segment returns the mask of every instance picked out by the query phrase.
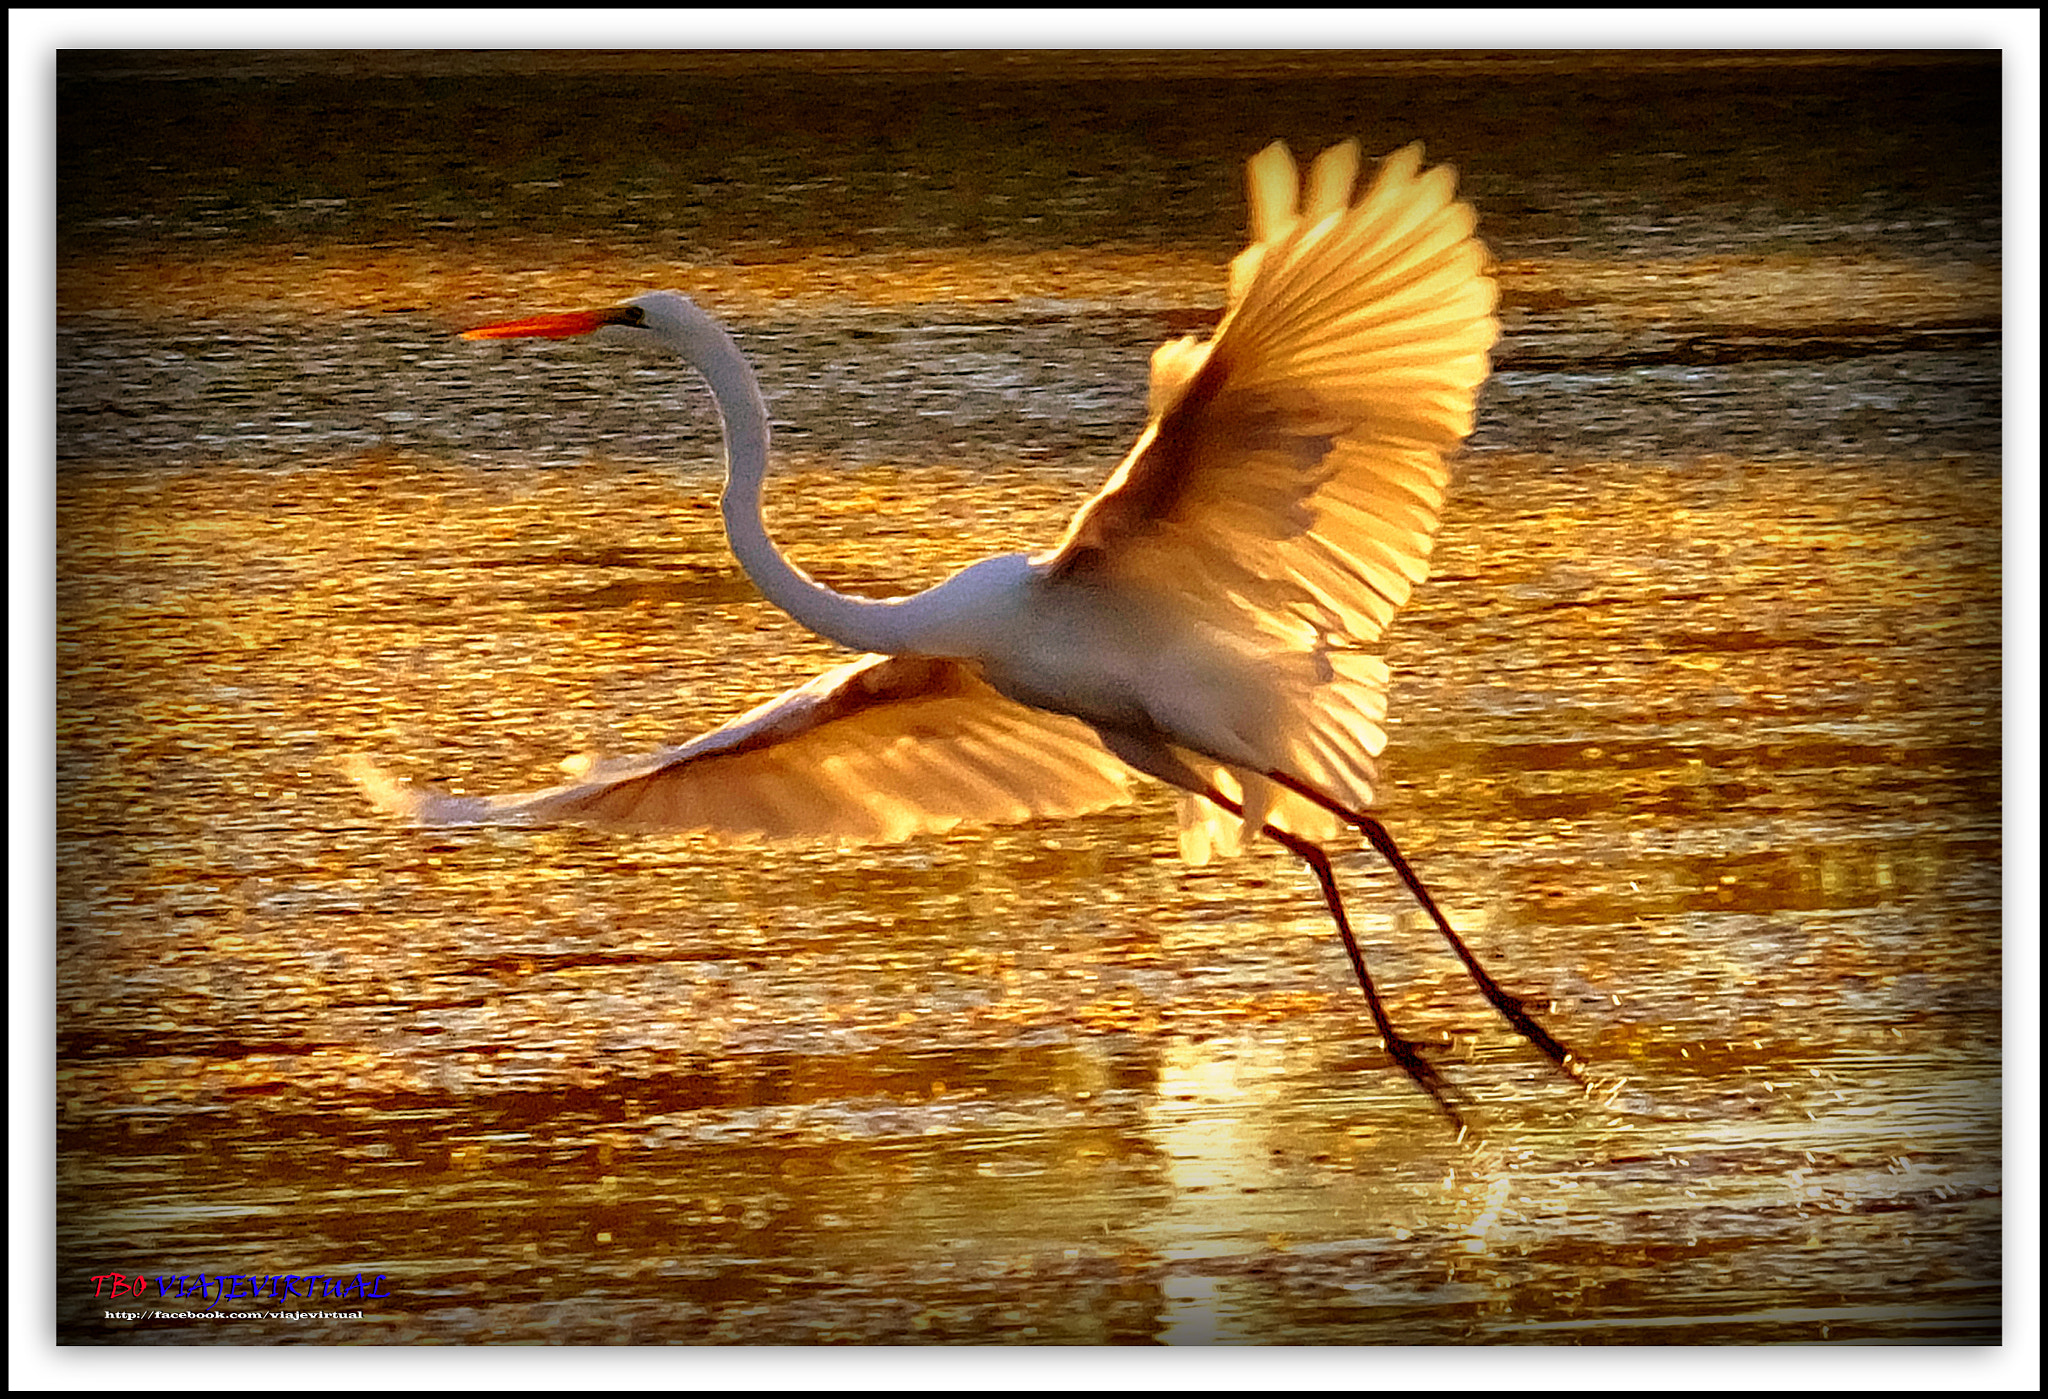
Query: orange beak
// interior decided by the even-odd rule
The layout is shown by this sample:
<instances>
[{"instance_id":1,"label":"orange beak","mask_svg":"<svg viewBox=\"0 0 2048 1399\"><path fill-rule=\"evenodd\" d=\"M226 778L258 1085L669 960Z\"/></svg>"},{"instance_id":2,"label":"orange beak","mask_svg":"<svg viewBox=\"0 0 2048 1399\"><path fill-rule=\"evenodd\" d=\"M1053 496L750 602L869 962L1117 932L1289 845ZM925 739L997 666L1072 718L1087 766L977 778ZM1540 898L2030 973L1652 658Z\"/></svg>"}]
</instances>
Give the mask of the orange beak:
<instances>
[{"instance_id":1,"label":"orange beak","mask_svg":"<svg viewBox=\"0 0 2048 1399\"><path fill-rule=\"evenodd\" d=\"M585 335L611 324L639 325L642 314L638 307L622 306L596 311L558 313L481 326L461 333L464 339L537 338L561 339Z\"/></svg>"}]
</instances>

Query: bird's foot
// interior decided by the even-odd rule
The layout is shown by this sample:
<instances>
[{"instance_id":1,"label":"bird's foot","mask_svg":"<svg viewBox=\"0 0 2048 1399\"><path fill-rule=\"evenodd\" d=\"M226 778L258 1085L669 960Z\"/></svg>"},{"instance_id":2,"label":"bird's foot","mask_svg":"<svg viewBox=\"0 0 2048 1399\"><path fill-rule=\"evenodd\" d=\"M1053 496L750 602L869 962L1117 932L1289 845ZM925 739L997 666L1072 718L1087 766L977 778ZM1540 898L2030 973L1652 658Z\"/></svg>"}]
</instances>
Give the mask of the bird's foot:
<instances>
[{"instance_id":1,"label":"bird's foot","mask_svg":"<svg viewBox=\"0 0 2048 1399\"><path fill-rule=\"evenodd\" d=\"M1481 986L1490 1001L1515 1030L1549 1057L1563 1073L1577 1082L1584 1083L1583 1061L1557 1039L1528 1011L1526 999L1507 992L1496 984L1487 985Z\"/></svg>"},{"instance_id":2,"label":"bird's foot","mask_svg":"<svg viewBox=\"0 0 2048 1399\"><path fill-rule=\"evenodd\" d=\"M1466 1129L1466 1123L1455 1103L1470 1101L1469 1097L1443 1076L1437 1068L1424 1057L1421 1044L1381 1028L1382 1042L1395 1062L1436 1104L1462 1136Z\"/></svg>"}]
</instances>

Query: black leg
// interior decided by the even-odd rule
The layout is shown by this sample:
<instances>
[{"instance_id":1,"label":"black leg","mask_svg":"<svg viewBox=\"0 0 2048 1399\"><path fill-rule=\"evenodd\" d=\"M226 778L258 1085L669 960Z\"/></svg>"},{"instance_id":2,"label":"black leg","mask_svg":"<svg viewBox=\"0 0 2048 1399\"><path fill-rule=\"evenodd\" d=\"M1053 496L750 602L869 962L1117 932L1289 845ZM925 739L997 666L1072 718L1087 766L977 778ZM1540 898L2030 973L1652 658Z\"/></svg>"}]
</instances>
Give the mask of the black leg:
<instances>
[{"instance_id":1,"label":"black leg","mask_svg":"<svg viewBox=\"0 0 2048 1399\"><path fill-rule=\"evenodd\" d=\"M1525 999L1511 994L1494 981L1456 933L1385 827L1373 817L1349 809L1308 785L1281 772L1268 772L1266 776L1288 790L1316 803L1361 832L1377 851L1389 863L1421 906L1425 909L1486 998L1514 1028L1575 1079L1583 1079L1578 1059L1527 1012Z\"/></svg>"},{"instance_id":2,"label":"black leg","mask_svg":"<svg viewBox=\"0 0 2048 1399\"><path fill-rule=\"evenodd\" d=\"M1327 854L1311 842L1269 824L1261 831L1305 861L1316 877L1365 996L1374 1025L1392 1059L1432 1099L1462 1134L1466 1125L1451 1098L1463 1097L1422 1054L1420 1043L1405 1038L1395 1030L1370 975L1361 949L1349 923ZM1200 794L1231 814L1242 816L1242 806L1209 787Z\"/></svg>"},{"instance_id":3,"label":"black leg","mask_svg":"<svg viewBox=\"0 0 2048 1399\"><path fill-rule=\"evenodd\" d=\"M1422 1055L1419 1043L1399 1035L1394 1029L1368 971L1362 951L1349 925L1327 856L1321 848L1270 825L1263 831L1302 858L1315 874L1368 1003L1375 1027L1392 1058L1436 1103L1461 1133L1466 1123L1450 1099L1463 1096Z\"/></svg>"}]
</instances>

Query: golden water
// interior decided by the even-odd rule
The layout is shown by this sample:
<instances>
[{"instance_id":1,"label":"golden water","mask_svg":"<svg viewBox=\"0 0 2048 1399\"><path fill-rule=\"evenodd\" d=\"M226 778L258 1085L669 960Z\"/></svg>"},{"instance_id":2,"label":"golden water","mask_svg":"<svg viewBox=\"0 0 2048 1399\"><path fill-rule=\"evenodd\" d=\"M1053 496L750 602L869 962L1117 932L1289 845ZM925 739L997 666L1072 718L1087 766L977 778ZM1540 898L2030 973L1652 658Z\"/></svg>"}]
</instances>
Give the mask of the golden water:
<instances>
[{"instance_id":1,"label":"golden water","mask_svg":"<svg viewBox=\"0 0 2048 1399\"><path fill-rule=\"evenodd\" d=\"M715 509L715 432L695 388L669 368L558 344L479 350L447 337L474 320L682 284L734 319L766 382L785 452L770 519L795 558L838 587L901 593L985 552L1049 542L1136 430L1146 349L1214 314L1228 245L803 248L700 266L653 242L581 243L551 231L424 243L88 240L60 266L57 615L59 1336L80 1342L1712 1342L1997 1339L2001 1326L2000 494L1996 392L1997 265L1840 238L1814 251L1522 248L1498 230L1509 333L1426 585L1396 625L1387 821L1477 951L1593 1066L1590 1094L1557 1075L1494 1018L1388 875L1361 854L1341 874L1398 1024L1441 1048L1479 1127L1463 1142L1383 1057L1308 875L1279 850L1196 871L1178 864L1167 798L1088 820L871 848L743 847L554 830L415 832L370 812L334 766L349 751L472 791L544 784L566 754L677 742L841 659L760 601L726 555ZM248 1271L387 1275L363 1322L108 1322L83 1278Z\"/></svg>"}]
</instances>

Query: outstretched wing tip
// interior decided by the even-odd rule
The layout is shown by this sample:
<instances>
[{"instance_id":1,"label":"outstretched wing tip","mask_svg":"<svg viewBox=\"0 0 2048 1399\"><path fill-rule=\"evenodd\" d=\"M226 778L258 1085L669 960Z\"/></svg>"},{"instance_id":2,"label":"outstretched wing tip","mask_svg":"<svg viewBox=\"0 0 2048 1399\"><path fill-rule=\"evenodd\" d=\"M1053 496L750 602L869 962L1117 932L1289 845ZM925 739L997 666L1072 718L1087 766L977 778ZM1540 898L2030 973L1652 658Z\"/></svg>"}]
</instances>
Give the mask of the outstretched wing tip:
<instances>
[{"instance_id":1,"label":"outstretched wing tip","mask_svg":"<svg viewBox=\"0 0 2048 1399\"><path fill-rule=\"evenodd\" d=\"M409 819L416 818L424 796L420 789L396 777L366 754L352 753L337 759L336 766L358 789L376 810Z\"/></svg>"},{"instance_id":2,"label":"outstretched wing tip","mask_svg":"<svg viewBox=\"0 0 2048 1399\"><path fill-rule=\"evenodd\" d=\"M446 826L520 823L521 816L515 805L484 798L451 795L426 784L416 784L399 778L367 755L358 753L342 756L336 766L351 780L375 810L419 826Z\"/></svg>"}]
</instances>

